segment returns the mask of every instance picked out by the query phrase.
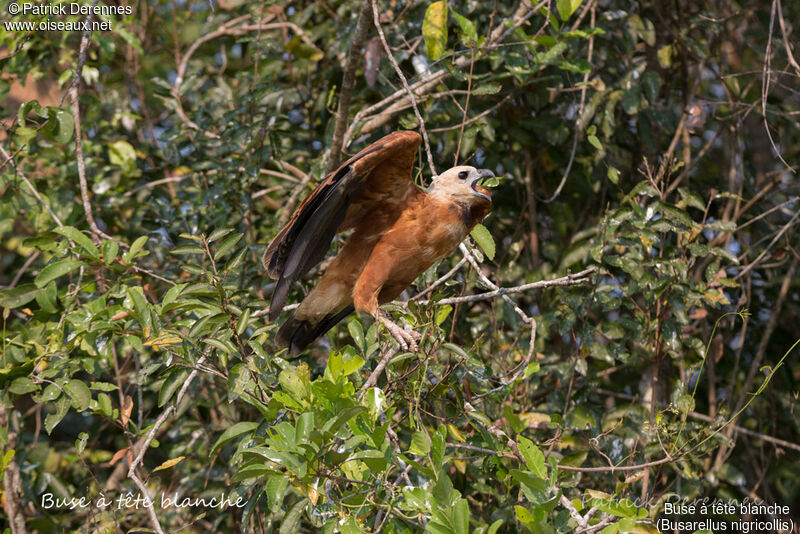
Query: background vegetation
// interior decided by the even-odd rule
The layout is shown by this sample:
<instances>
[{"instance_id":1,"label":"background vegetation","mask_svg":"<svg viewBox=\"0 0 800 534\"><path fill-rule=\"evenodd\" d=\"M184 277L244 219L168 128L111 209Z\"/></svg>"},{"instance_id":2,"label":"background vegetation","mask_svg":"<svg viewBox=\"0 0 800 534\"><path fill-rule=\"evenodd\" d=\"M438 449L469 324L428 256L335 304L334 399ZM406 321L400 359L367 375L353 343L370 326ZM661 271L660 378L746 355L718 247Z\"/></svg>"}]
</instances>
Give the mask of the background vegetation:
<instances>
[{"instance_id":1,"label":"background vegetation","mask_svg":"<svg viewBox=\"0 0 800 534\"><path fill-rule=\"evenodd\" d=\"M798 501L797 326L800 322L797 178L794 170L800 151L796 2L559 0L499 2L304 0L274 2L134 1L131 17L111 17L115 30L100 34L0 31L0 97L5 98L0 156L0 301L0 439L4 510L11 532L203 531L568 532L652 531L666 499L709 497L795 505ZM421 354L398 353L366 316L352 316L297 360L276 349L264 312L272 286L259 262L265 246L318 179L339 160L338 144L350 155L391 130L420 127L422 118L437 171L462 161L493 169L503 176L494 192L495 206L469 262L463 249L429 270L391 311L425 333ZM162 507L161 497L242 497L245 507ZM89 498L88 508L46 507L41 497ZM526 284L589 269L565 285L534 289ZM114 500L127 493L155 498L154 509ZM423 149L416 179L424 186L434 171ZM36 15L9 17L4 2L2 20L43 20ZM293 296L296 302L315 280L311 276ZM503 297L484 294L499 286L512 289ZM101 494L115 504L95 506Z\"/></svg>"}]
</instances>

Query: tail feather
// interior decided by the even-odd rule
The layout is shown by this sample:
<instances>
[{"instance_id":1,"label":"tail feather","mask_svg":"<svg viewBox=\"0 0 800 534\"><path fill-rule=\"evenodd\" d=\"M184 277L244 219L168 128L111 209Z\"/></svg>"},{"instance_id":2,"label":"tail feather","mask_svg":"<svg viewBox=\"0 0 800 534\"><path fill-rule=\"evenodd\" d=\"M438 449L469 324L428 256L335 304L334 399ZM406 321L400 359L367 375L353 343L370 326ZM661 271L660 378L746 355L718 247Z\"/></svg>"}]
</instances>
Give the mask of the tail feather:
<instances>
[{"instance_id":1,"label":"tail feather","mask_svg":"<svg viewBox=\"0 0 800 534\"><path fill-rule=\"evenodd\" d=\"M345 317L354 311L354 307L350 305L337 313L335 312L324 317L319 321L313 324L310 320L296 318L294 313L289 319L287 319L280 328L277 335L277 341L280 346L288 347L291 354L295 354L299 353L338 323Z\"/></svg>"}]
</instances>

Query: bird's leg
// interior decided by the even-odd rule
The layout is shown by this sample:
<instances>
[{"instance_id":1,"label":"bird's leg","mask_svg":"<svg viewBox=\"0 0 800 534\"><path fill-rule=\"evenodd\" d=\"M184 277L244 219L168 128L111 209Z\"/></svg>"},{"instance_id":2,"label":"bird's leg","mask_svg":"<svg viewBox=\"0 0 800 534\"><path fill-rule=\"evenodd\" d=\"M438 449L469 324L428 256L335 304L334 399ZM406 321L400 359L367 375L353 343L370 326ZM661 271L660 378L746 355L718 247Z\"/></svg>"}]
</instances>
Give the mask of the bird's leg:
<instances>
[{"instance_id":1,"label":"bird's leg","mask_svg":"<svg viewBox=\"0 0 800 534\"><path fill-rule=\"evenodd\" d=\"M375 317L377 321L381 322L395 339L403 350L409 350L416 353L418 349L417 342L422 338L420 334L407 325L406 328L402 328L392 321L388 313L382 310L378 310Z\"/></svg>"}]
</instances>

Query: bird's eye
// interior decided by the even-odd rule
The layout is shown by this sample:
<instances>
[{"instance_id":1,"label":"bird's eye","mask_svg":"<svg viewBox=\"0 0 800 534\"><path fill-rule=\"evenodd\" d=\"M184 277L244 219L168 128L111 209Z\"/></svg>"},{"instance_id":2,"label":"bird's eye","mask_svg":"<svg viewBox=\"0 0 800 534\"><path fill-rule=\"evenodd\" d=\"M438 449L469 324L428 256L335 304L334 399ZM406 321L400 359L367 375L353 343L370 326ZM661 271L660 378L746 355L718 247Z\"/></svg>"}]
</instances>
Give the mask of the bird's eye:
<instances>
[{"instance_id":1,"label":"bird's eye","mask_svg":"<svg viewBox=\"0 0 800 534\"><path fill-rule=\"evenodd\" d=\"M461 180L466 180L468 176L468 172L466 171L462 171L458 173L458 178Z\"/></svg>"}]
</instances>

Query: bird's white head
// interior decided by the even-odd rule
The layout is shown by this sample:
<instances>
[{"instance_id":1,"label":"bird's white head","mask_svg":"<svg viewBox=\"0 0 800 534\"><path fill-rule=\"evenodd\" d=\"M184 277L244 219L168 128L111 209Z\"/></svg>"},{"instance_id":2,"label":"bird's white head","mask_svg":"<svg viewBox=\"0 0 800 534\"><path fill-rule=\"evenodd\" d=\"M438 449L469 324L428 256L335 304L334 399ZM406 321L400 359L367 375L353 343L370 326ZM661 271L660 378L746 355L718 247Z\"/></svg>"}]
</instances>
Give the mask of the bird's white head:
<instances>
[{"instance_id":1,"label":"bird's white head","mask_svg":"<svg viewBox=\"0 0 800 534\"><path fill-rule=\"evenodd\" d=\"M481 179L495 176L491 170L485 169L477 169L471 166L456 166L445 171L436 177L431 184L428 193L434 195L445 195L452 199L458 199L471 202L478 198L482 198L491 202L490 192L485 188L477 184Z\"/></svg>"}]
</instances>

